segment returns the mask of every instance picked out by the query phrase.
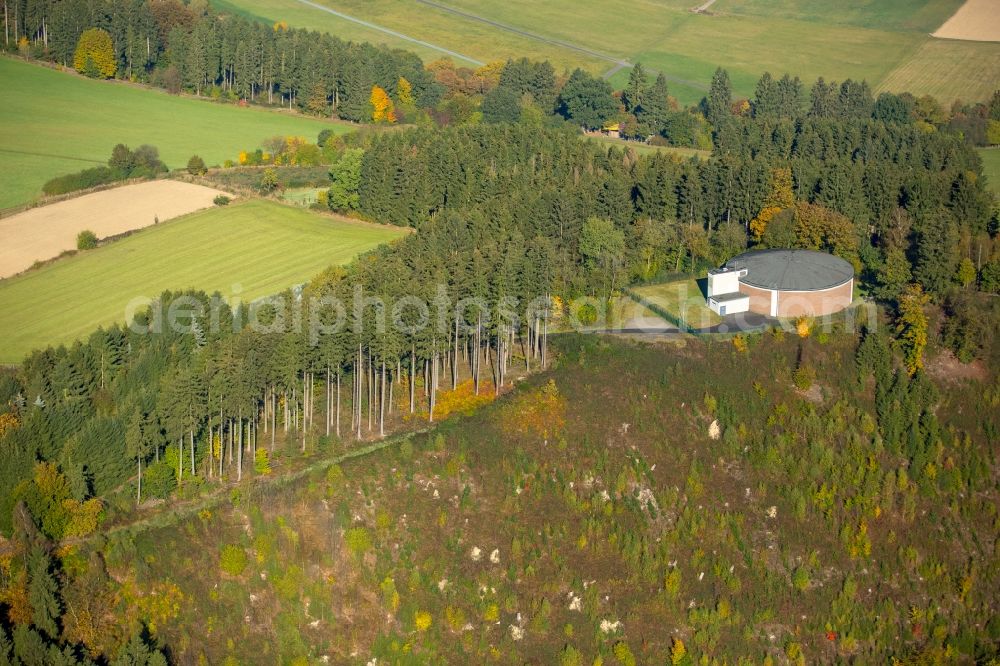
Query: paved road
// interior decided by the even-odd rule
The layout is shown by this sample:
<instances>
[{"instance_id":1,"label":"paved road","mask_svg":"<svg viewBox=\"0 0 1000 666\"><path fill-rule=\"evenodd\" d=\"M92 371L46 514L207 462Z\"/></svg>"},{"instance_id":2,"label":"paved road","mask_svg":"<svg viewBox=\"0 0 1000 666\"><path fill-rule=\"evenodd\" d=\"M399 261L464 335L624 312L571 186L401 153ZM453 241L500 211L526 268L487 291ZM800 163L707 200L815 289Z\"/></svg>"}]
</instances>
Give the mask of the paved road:
<instances>
[{"instance_id":1,"label":"paved road","mask_svg":"<svg viewBox=\"0 0 1000 666\"><path fill-rule=\"evenodd\" d=\"M571 331L560 332L552 335L575 333L662 337L674 337L682 335L695 335L741 333L757 332L780 324L779 320L759 314L749 312L725 317L723 322L709 327L693 328L683 331L678 327L658 318L647 317L640 320L628 320L620 327L611 328L603 327L587 327Z\"/></svg>"}]
</instances>

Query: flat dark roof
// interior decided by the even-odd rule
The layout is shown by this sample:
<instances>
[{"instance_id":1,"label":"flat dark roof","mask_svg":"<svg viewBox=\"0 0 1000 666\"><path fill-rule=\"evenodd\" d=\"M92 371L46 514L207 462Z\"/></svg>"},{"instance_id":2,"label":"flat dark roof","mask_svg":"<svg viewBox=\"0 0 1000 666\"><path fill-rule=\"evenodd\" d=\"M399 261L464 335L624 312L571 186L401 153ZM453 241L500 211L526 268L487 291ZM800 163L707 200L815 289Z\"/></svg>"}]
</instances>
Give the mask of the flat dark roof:
<instances>
[{"instance_id":1,"label":"flat dark roof","mask_svg":"<svg viewBox=\"0 0 1000 666\"><path fill-rule=\"evenodd\" d=\"M719 294L709 297L713 300L720 303L750 298L748 295L738 292L731 292L733 293Z\"/></svg>"},{"instance_id":2,"label":"flat dark roof","mask_svg":"<svg viewBox=\"0 0 1000 666\"><path fill-rule=\"evenodd\" d=\"M791 291L813 291L829 289L845 284L854 277L854 270L852 265L842 258L823 252L800 249L772 249L747 252L731 259L726 264L726 268L747 269L747 274L739 281L752 286L765 289Z\"/></svg>"}]
</instances>

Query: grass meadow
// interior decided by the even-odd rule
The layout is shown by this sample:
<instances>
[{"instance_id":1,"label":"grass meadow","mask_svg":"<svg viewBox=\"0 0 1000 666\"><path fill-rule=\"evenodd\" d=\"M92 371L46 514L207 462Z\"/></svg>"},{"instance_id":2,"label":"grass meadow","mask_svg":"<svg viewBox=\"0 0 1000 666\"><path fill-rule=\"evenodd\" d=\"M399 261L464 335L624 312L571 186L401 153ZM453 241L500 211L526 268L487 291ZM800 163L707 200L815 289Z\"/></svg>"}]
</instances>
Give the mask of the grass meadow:
<instances>
[{"instance_id":1,"label":"grass meadow","mask_svg":"<svg viewBox=\"0 0 1000 666\"><path fill-rule=\"evenodd\" d=\"M701 288L695 279L690 278L659 284L653 284L636 287L631 290L647 301L659 307L677 319L685 322L693 328L711 327L720 323L724 320L708 308Z\"/></svg>"},{"instance_id":2,"label":"grass meadow","mask_svg":"<svg viewBox=\"0 0 1000 666\"><path fill-rule=\"evenodd\" d=\"M33 348L75 341L99 326L124 321L126 304L137 296L155 297L165 290L200 289L210 293L217 290L227 296L234 293L234 285L240 285L239 297L244 301L274 293L307 280L330 265L347 263L358 254L403 235L403 229L334 219L268 201L254 200L195 213L139 232L108 245L61 260L0 283L0 363L17 363Z\"/></svg>"},{"instance_id":3,"label":"grass meadow","mask_svg":"<svg viewBox=\"0 0 1000 666\"><path fill-rule=\"evenodd\" d=\"M983 164L983 173L987 179L990 190L994 193L998 200L1000 200L1000 148L989 148L985 149L977 149Z\"/></svg>"},{"instance_id":4,"label":"grass meadow","mask_svg":"<svg viewBox=\"0 0 1000 666\"><path fill-rule=\"evenodd\" d=\"M183 167L191 155L197 153L210 165L222 163L226 159L235 159L241 149L258 147L264 139L277 135L301 135L313 140L323 128L346 133L352 127L275 111L218 104L122 83L100 82L7 58L0 58L0 79L4 85L4 102L0 107L0 153L5 167L0 171L0 209L17 206L39 195L44 182L55 176L106 163L114 145L121 142L134 147L144 143L156 146L169 168Z\"/></svg>"},{"instance_id":5,"label":"grass meadow","mask_svg":"<svg viewBox=\"0 0 1000 666\"><path fill-rule=\"evenodd\" d=\"M789 70L809 83L817 77L866 79L874 88L936 95L946 104L956 99L987 99L1000 76L1000 44L935 39L928 36L961 6L961 0L889 0L877 4L860 0L832 4L821 0L719 0L704 14L693 14L690 0L667 0L642 4L620 0L586 3L558 0L542 3L518 1L497 4L486 0L449 0L436 6L392 0L317 0L318 4L482 61L524 56L551 61L559 73L580 66L600 75L612 69L615 59L626 59L666 73L671 80L671 92L684 104L696 103L705 93L712 73L719 64L727 66L737 95L749 96L763 71L779 74ZM286 20L293 25L328 31L350 39L363 39L413 49L425 57L441 57L436 52L334 16L296 0L214 0L218 6L271 21ZM611 83L620 88L627 79L627 69L614 74ZM451 12L447 8L504 25L498 26ZM571 48L570 44L608 56L603 58Z\"/></svg>"}]
</instances>

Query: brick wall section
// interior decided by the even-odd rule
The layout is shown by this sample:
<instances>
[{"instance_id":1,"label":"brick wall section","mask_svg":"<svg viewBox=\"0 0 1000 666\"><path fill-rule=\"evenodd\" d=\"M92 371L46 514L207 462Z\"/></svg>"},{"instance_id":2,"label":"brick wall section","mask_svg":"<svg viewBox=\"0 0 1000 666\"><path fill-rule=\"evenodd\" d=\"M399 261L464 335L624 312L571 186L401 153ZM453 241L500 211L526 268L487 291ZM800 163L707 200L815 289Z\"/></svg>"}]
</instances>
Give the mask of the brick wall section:
<instances>
[{"instance_id":1,"label":"brick wall section","mask_svg":"<svg viewBox=\"0 0 1000 666\"><path fill-rule=\"evenodd\" d=\"M762 289L745 284L741 282L739 286L740 292L749 296L749 310L753 312L765 315L770 315L771 294L770 290Z\"/></svg>"},{"instance_id":2,"label":"brick wall section","mask_svg":"<svg viewBox=\"0 0 1000 666\"><path fill-rule=\"evenodd\" d=\"M804 315L811 316L819 316L833 313L845 309L852 303L853 289L853 279L840 286L829 290L800 292L779 292L777 317L790 318ZM750 311L770 316L771 291L740 283L740 291L750 297Z\"/></svg>"}]
</instances>

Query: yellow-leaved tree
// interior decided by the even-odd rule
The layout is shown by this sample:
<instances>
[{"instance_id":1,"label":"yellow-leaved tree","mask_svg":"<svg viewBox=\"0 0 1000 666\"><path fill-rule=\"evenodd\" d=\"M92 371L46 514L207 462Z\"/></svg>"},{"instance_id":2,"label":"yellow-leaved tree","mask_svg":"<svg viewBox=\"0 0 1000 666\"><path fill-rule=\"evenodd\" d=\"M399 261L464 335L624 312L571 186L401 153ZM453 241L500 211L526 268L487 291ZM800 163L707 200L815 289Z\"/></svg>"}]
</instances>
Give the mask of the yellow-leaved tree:
<instances>
[{"instance_id":1,"label":"yellow-leaved tree","mask_svg":"<svg viewBox=\"0 0 1000 666\"><path fill-rule=\"evenodd\" d=\"M112 39L108 32L99 28L90 28L81 34L74 56L74 68L79 72L89 77L96 78L110 78L115 75L117 66Z\"/></svg>"},{"instance_id":2,"label":"yellow-leaved tree","mask_svg":"<svg viewBox=\"0 0 1000 666\"><path fill-rule=\"evenodd\" d=\"M502 428L507 434L541 438L545 443L562 435L566 419L566 400L559 392L554 380L549 380L547 384L536 390L524 392L508 402L502 414Z\"/></svg>"},{"instance_id":3,"label":"yellow-leaved tree","mask_svg":"<svg viewBox=\"0 0 1000 666\"><path fill-rule=\"evenodd\" d=\"M412 91L412 84L404 77L400 77L397 84L397 96L401 107L414 107L415 102Z\"/></svg>"},{"instance_id":4,"label":"yellow-leaved tree","mask_svg":"<svg viewBox=\"0 0 1000 666\"><path fill-rule=\"evenodd\" d=\"M372 108L372 120L376 123L394 123L396 119L393 102L384 89L377 85L373 85L371 93L370 101Z\"/></svg>"},{"instance_id":5,"label":"yellow-leaved tree","mask_svg":"<svg viewBox=\"0 0 1000 666\"><path fill-rule=\"evenodd\" d=\"M756 242L760 242L770 222L782 209L778 207L765 206L750 223L750 230Z\"/></svg>"},{"instance_id":6,"label":"yellow-leaved tree","mask_svg":"<svg viewBox=\"0 0 1000 666\"><path fill-rule=\"evenodd\" d=\"M898 305L897 330L904 357L904 363L911 376L923 367L923 354L928 340L928 320L924 310L925 305L929 302L929 296L925 294L919 284L910 284L900 297Z\"/></svg>"},{"instance_id":7,"label":"yellow-leaved tree","mask_svg":"<svg viewBox=\"0 0 1000 666\"><path fill-rule=\"evenodd\" d=\"M791 207L794 203L793 182L790 168L784 167L772 169L770 177L770 190L760 212L750 223L750 229L756 241L760 241L769 223L773 217L783 210Z\"/></svg>"},{"instance_id":8,"label":"yellow-leaved tree","mask_svg":"<svg viewBox=\"0 0 1000 666\"><path fill-rule=\"evenodd\" d=\"M16 429L20 425L20 421L15 414L9 412L0 413L0 438L10 430Z\"/></svg>"}]
</instances>

